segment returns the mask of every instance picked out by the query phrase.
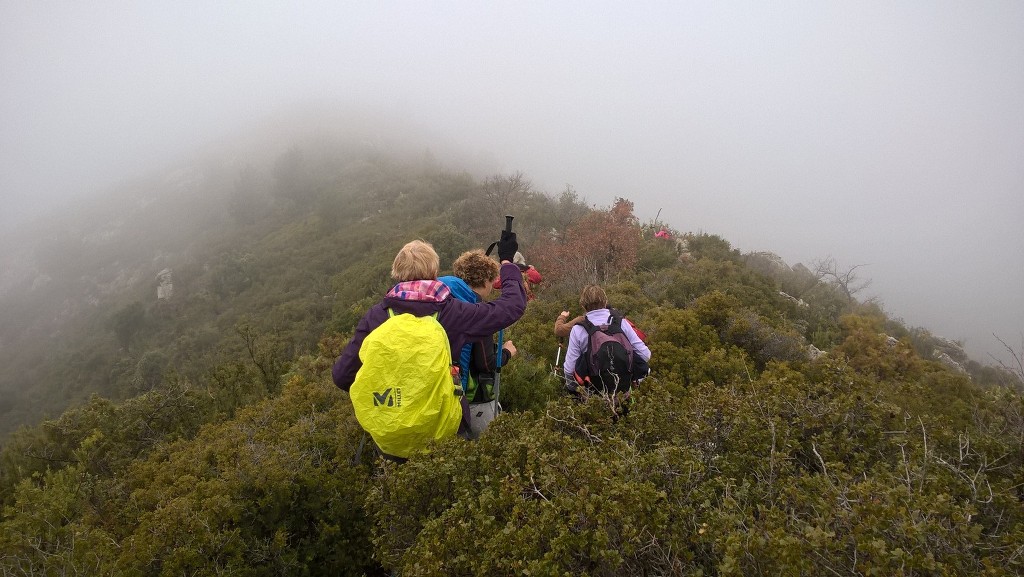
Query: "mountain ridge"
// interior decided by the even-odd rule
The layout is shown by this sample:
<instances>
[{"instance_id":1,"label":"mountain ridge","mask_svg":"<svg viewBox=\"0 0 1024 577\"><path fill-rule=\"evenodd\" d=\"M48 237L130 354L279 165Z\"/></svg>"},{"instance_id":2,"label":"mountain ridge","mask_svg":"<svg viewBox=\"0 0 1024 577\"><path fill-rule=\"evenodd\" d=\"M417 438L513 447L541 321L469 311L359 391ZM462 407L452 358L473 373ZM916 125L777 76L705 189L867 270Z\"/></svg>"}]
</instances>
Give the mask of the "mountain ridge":
<instances>
[{"instance_id":1,"label":"mountain ridge","mask_svg":"<svg viewBox=\"0 0 1024 577\"><path fill-rule=\"evenodd\" d=\"M92 233L64 226L31 274L53 278L4 311L4 324L3 359L6 415L31 423L29 408L48 400L52 418L9 434L0 456L0 564L12 572L122 574L508 574L513 573L751 575L801 572L1010 573L1024 569L1015 544L1024 537L1020 488L1024 406L1007 373L978 365L972 380L929 358L948 343L889 318L876 303L862 302L807 268L783 267L764 254L742 253L716 234L677 232L668 222L639 222L626 198L607 208L590 206L569 187L556 198L537 191L519 172L478 179L425 158L400 160L366 148L337 157L292 145L263 165L234 165L201 178L154 178L136 219L110 218L119 202L92 207L106 221ZM522 353L502 375L504 413L478 443L446 440L403 465L352 461L361 433L346 395L332 385L328 370L364 311L384 294L394 251L412 237L431 241L446 265L464 250L493 241L507 211L515 214L523 252L546 276L523 318L507 331ZM557 312L574 309L580 286L594 282L604 285L613 304L646 330L652 352L652 376L638 389L627 416L619 418L598 395L581 404L564 395L551 367L559 346L550 329ZM79 295L63 324L31 314L70 294ZM168 268L174 281L170 298L158 299L158 274ZM32 344L46 354L20 359L16 352ZM33 379L45 384L32 391L17 388ZM28 276L6 286L32 286ZM827 353L812 360L810 345ZM152 236L127 235L127 226Z\"/></svg>"}]
</instances>

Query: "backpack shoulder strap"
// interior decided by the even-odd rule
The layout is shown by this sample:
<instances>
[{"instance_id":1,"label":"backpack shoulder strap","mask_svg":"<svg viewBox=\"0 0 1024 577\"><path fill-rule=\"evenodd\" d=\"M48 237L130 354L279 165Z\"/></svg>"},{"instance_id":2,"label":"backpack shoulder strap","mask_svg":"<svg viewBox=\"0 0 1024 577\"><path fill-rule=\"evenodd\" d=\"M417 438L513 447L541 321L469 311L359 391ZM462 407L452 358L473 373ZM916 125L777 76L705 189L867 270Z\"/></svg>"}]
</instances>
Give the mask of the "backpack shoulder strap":
<instances>
[{"instance_id":1,"label":"backpack shoulder strap","mask_svg":"<svg viewBox=\"0 0 1024 577\"><path fill-rule=\"evenodd\" d=\"M599 330L597 326L592 323L586 315L584 315L583 320L578 324L584 328L587 331L588 337L592 335Z\"/></svg>"},{"instance_id":2,"label":"backpack shoulder strap","mask_svg":"<svg viewBox=\"0 0 1024 577\"><path fill-rule=\"evenodd\" d=\"M621 326L622 320L622 316L614 312L613 312L609 319L608 323L608 327L606 332L610 334L614 334L623 332Z\"/></svg>"}]
</instances>

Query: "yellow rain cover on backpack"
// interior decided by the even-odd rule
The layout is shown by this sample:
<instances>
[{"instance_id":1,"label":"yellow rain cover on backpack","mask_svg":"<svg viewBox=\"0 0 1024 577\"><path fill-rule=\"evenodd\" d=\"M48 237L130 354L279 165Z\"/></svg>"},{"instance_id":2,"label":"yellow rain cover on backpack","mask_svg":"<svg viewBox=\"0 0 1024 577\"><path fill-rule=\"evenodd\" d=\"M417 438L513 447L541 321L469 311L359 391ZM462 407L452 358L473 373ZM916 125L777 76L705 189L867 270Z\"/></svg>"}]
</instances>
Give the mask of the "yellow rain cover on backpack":
<instances>
[{"instance_id":1,"label":"yellow rain cover on backpack","mask_svg":"<svg viewBox=\"0 0 1024 577\"><path fill-rule=\"evenodd\" d=\"M447 334L434 315L419 317L406 313L396 315L388 308L389 318L366 336L358 353L362 364L350 389L350 396L358 422L371 436L381 450L389 455L406 458L425 447L430 440L446 438L456 434L463 415L451 371L451 353Z\"/></svg>"}]
</instances>

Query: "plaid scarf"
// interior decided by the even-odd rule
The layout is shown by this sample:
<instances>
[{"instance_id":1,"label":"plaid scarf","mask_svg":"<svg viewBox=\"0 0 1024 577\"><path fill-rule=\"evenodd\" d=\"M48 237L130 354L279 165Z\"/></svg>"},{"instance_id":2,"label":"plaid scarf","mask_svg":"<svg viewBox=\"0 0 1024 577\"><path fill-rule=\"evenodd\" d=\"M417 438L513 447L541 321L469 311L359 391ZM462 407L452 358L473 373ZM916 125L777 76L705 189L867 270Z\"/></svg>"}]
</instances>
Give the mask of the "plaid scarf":
<instances>
[{"instance_id":1,"label":"plaid scarf","mask_svg":"<svg viewBox=\"0 0 1024 577\"><path fill-rule=\"evenodd\" d=\"M396 298L403 300L415 301L440 302L448 298L451 294L450 289L443 283L437 280L417 280L402 282L397 284L387 293L387 297Z\"/></svg>"}]
</instances>

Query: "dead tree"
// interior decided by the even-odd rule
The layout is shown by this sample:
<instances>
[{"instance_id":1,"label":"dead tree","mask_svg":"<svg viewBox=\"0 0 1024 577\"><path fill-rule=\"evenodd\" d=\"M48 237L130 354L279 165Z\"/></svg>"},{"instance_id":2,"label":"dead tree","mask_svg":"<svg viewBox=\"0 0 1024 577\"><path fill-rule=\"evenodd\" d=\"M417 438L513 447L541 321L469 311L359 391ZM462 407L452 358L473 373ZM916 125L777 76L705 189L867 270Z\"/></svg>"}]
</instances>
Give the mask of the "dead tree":
<instances>
[{"instance_id":1,"label":"dead tree","mask_svg":"<svg viewBox=\"0 0 1024 577\"><path fill-rule=\"evenodd\" d=\"M516 209L522 206L531 191L532 183L526 178L520 170L510 175L499 175L488 177L483 181L483 199L500 215L510 214Z\"/></svg>"},{"instance_id":2,"label":"dead tree","mask_svg":"<svg viewBox=\"0 0 1024 577\"><path fill-rule=\"evenodd\" d=\"M868 265L862 264L855 265L846 269L842 269L833 257L829 256L824 259L814 262L814 275L820 281L825 281L837 288L847 297L848 301L853 302L854 295L871 285L871 279L861 279L856 272L859 268Z\"/></svg>"},{"instance_id":3,"label":"dead tree","mask_svg":"<svg viewBox=\"0 0 1024 577\"><path fill-rule=\"evenodd\" d=\"M1022 332L1020 350L1015 350L1001 338L993 333L993 335L1003 346L1012 358L1012 362L1006 362L990 354L994 360L998 363L1001 368L1016 377L1021 384L1024 385L1024 334Z\"/></svg>"}]
</instances>

